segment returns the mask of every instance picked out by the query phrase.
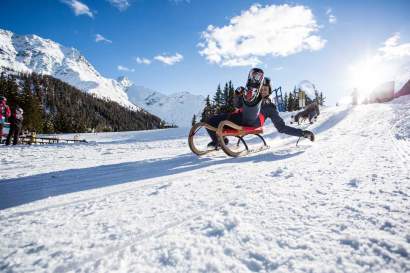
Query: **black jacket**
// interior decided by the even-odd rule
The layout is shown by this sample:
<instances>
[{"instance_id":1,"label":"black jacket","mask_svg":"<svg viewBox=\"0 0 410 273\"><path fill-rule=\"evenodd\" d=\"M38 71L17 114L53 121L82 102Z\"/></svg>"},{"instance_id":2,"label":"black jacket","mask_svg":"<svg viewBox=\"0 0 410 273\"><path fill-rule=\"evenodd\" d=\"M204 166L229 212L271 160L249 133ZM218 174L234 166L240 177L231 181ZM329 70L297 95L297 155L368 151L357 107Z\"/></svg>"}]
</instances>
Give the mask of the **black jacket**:
<instances>
[{"instance_id":1,"label":"black jacket","mask_svg":"<svg viewBox=\"0 0 410 273\"><path fill-rule=\"evenodd\" d=\"M22 126L23 120L25 118L21 117L20 119L16 118L16 114L14 112L9 119L10 124L15 126L20 127Z\"/></svg>"},{"instance_id":2,"label":"black jacket","mask_svg":"<svg viewBox=\"0 0 410 273\"><path fill-rule=\"evenodd\" d=\"M265 119L270 118L275 127L278 131L278 132L283 133L294 136L298 136L299 137L303 135L303 131L300 129L294 128L286 125L282 118L280 117L275 105L269 98L265 98L262 102L261 113L264 117Z\"/></svg>"}]
</instances>

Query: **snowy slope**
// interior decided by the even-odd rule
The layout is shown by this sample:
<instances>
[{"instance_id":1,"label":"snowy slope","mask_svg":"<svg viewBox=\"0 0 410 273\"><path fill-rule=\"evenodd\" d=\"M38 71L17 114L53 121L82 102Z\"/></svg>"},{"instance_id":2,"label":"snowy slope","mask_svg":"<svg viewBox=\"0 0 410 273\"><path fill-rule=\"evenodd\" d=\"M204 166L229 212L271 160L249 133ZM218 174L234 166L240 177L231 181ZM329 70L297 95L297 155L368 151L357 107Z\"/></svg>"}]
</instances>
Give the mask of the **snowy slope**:
<instances>
[{"instance_id":1,"label":"snowy slope","mask_svg":"<svg viewBox=\"0 0 410 273\"><path fill-rule=\"evenodd\" d=\"M81 55L79 51L73 48L67 48L51 40L42 38L35 35L17 35L9 31L0 29L0 72L3 67L19 72L35 72L39 74L51 75L83 91L93 94L98 97L114 101L128 108L135 110L141 109L129 101L122 84L113 79L105 78Z\"/></svg>"},{"instance_id":2,"label":"snowy slope","mask_svg":"<svg viewBox=\"0 0 410 273\"><path fill-rule=\"evenodd\" d=\"M0 147L0 271L5 272L294 272L410 272L410 174L408 164L410 157L410 96L405 96L386 104L361 105L354 108L338 107L324 109L315 125L309 127L317 134L317 141L312 144L305 140L295 147L296 138L278 134L271 124L267 124L265 135L272 149L240 158L229 158L221 153L199 158L190 153L187 143L187 129L182 128L142 132L86 134L80 136L96 143L77 145L65 145Z\"/></svg>"},{"instance_id":3,"label":"snowy slope","mask_svg":"<svg viewBox=\"0 0 410 273\"><path fill-rule=\"evenodd\" d=\"M191 125L192 120L194 113L198 118L200 116L205 104L205 99L203 96L190 94L189 92L182 92L169 95L165 95L161 93L142 86L138 86L133 84L128 87L126 91L130 101L137 105L139 105L149 112L158 116L170 124L175 124L181 127L186 127Z\"/></svg>"}]
</instances>

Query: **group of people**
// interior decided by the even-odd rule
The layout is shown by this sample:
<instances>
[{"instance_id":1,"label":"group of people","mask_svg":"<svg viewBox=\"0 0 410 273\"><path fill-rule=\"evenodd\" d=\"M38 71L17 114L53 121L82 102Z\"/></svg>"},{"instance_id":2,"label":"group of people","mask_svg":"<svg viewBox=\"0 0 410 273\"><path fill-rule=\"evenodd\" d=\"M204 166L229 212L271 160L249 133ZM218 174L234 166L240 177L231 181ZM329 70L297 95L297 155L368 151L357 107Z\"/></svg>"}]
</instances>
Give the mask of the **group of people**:
<instances>
[{"instance_id":1,"label":"group of people","mask_svg":"<svg viewBox=\"0 0 410 273\"><path fill-rule=\"evenodd\" d=\"M0 143L2 143L3 133L4 126L7 119L10 123L10 129L6 141L6 145L10 145L12 138L13 140L13 145L17 145L23 122L23 114L24 112L22 108L16 105L12 112L7 104L7 98L3 96L0 96Z\"/></svg>"},{"instance_id":2,"label":"group of people","mask_svg":"<svg viewBox=\"0 0 410 273\"><path fill-rule=\"evenodd\" d=\"M283 120L279 115L275 105L269 97L272 93L271 82L269 78L265 77L262 69L257 68L253 68L249 73L246 87L238 87L235 92L234 102L236 109L233 113L224 113L212 116L207 122L210 125L214 127L218 127L219 123L225 120L228 120L238 125L243 126L258 127L262 126L267 118L270 118L274 126L279 132L294 136L307 138L314 142L315 135L311 131L298 129L293 127L287 126ZM215 132L211 130L207 130L212 140L208 145L208 149L215 149L219 146L218 139Z\"/></svg>"}]
</instances>

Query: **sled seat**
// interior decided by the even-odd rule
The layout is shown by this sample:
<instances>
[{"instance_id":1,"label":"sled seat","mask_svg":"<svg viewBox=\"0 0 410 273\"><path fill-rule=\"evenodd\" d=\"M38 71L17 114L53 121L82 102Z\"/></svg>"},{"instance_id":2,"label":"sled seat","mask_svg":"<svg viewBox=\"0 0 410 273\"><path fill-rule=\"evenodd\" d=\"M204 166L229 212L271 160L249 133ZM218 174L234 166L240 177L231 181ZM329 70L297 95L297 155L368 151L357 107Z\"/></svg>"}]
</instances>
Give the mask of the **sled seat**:
<instances>
[{"instance_id":1,"label":"sled seat","mask_svg":"<svg viewBox=\"0 0 410 273\"><path fill-rule=\"evenodd\" d=\"M224 129L222 133L223 136L241 136L251 134L262 134L263 132L263 127L251 127L241 126L242 130L227 128L229 129Z\"/></svg>"}]
</instances>

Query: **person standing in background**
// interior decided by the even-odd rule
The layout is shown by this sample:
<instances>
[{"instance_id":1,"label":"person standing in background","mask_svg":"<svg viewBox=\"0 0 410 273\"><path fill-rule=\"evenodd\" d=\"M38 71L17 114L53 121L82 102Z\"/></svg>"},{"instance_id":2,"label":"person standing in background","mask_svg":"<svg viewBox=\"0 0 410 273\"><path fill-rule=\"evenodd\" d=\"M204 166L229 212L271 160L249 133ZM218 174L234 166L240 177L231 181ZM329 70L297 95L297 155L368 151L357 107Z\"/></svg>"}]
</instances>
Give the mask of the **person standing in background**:
<instances>
[{"instance_id":1,"label":"person standing in background","mask_svg":"<svg viewBox=\"0 0 410 273\"><path fill-rule=\"evenodd\" d=\"M9 118L11 114L11 112L9 106L7 105L7 101L6 97L0 96L0 144L2 139L3 133L3 129L5 121L6 123L6 118Z\"/></svg>"},{"instance_id":2,"label":"person standing in background","mask_svg":"<svg viewBox=\"0 0 410 273\"><path fill-rule=\"evenodd\" d=\"M10 130L6 141L6 145L10 145L11 139L13 136L13 145L16 145L18 142L20 133L22 128L23 118L23 113L24 113L23 109L17 106L13 114L10 119Z\"/></svg>"},{"instance_id":3,"label":"person standing in background","mask_svg":"<svg viewBox=\"0 0 410 273\"><path fill-rule=\"evenodd\" d=\"M352 105L357 105L358 103L358 91L355 87L352 93L351 92L352 100Z\"/></svg>"}]
</instances>

